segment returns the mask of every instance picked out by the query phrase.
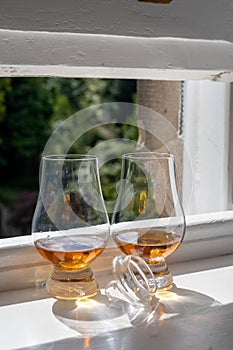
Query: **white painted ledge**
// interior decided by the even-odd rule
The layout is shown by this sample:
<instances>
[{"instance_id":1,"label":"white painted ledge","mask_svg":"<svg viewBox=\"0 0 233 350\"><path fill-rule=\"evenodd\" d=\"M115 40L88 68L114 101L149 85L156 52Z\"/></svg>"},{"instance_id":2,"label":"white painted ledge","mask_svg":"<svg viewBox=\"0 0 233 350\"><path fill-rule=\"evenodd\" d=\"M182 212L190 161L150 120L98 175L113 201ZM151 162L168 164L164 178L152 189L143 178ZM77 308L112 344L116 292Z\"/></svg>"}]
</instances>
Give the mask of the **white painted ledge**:
<instances>
[{"instance_id":1,"label":"white painted ledge","mask_svg":"<svg viewBox=\"0 0 233 350\"><path fill-rule=\"evenodd\" d=\"M148 327L144 325L133 327L126 314L117 313L117 309L112 315L106 304L106 298L98 296L87 302L77 304L70 302L58 301L49 297L42 288L32 288L17 290L12 290L0 293L0 338L1 350L25 349L42 350L84 349L103 350L133 349L137 350L158 348L162 350L175 349L195 350L206 349L215 349L228 350L232 349L233 337L232 329L233 315L233 267L225 262L225 266L219 267L223 259L216 258L196 262L203 270L195 269L195 263L188 263L178 266L179 273L174 265L173 275L176 287L161 297L160 301L163 305L163 316ZM112 281L111 265L105 265L103 274L95 273L103 292L106 282ZM98 319L94 320L95 315Z\"/></svg>"},{"instance_id":2,"label":"white painted ledge","mask_svg":"<svg viewBox=\"0 0 233 350\"><path fill-rule=\"evenodd\" d=\"M106 299L97 297L89 303L85 303L87 310L80 313L80 304L77 312L76 305L50 298L41 287L35 287L35 282L47 279L50 268L36 252L32 244L32 236L27 236L1 240L0 259L1 263L0 274L0 338L1 350L25 349L42 350L85 349L89 346L94 350L117 350L123 348L139 350L143 349L151 349L155 346L162 350L185 348L185 350L216 349L228 350L232 348L233 338L232 330L233 314L233 268L232 263L233 239L232 229L233 217L233 212L205 214L187 217L188 233L182 245L174 255L174 259L181 262L170 261L169 267L174 277L175 287L172 291L161 298L164 308L164 315L160 320L149 327L143 326L133 328L125 314L111 318L102 312L101 303L105 303ZM114 255L119 254L118 250L109 247L103 253L92 265L93 270L102 290L113 277L111 268ZM98 322L88 319L88 311L90 307L98 317ZM224 249L229 254L224 255Z\"/></svg>"},{"instance_id":3,"label":"white painted ledge","mask_svg":"<svg viewBox=\"0 0 233 350\"><path fill-rule=\"evenodd\" d=\"M193 40L178 38L162 38L130 37L109 35L91 34L38 32L30 31L0 30L0 76L49 76L72 77L92 77L113 78L179 80L207 79L217 81L233 81L233 44L227 41Z\"/></svg>"},{"instance_id":4,"label":"white painted ledge","mask_svg":"<svg viewBox=\"0 0 233 350\"><path fill-rule=\"evenodd\" d=\"M227 256L233 253L233 211L196 215L186 217L187 223L186 235L182 244L179 248L168 260L169 264L173 265L178 263L187 264L187 262L195 261L199 259L215 258ZM0 240L0 291L34 286L36 282L45 279L49 272L51 267L40 255L36 250L33 244L32 236L25 236ZM122 253L115 247L114 243L110 240L107 247L101 257L94 262L93 266L99 270L103 270L103 256L105 261L104 266L111 265L113 257Z\"/></svg>"}]
</instances>

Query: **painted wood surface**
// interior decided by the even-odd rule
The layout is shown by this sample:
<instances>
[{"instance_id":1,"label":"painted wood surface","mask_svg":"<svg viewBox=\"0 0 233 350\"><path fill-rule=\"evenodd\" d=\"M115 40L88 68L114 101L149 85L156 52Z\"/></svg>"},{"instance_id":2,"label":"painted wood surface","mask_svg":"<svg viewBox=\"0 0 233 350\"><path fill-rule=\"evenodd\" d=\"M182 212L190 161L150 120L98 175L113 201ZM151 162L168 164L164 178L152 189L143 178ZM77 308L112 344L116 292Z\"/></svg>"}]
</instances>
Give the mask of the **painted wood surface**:
<instances>
[{"instance_id":1,"label":"painted wood surface","mask_svg":"<svg viewBox=\"0 0 233 350\"><path fill-rule=\"evenodd\" d=\"M232 69L233 65L233 6L230 0L207 1L197 0L174 0L169 4L156 4L134 0L100 0L96 2L88 0L84 2L69 0L43 0L39 1L15 0L10 1L5 0L1 1L0 25L0 76L43 76L129 78L134 79L194 80L207 79L217 81L233 81Z\"/></svg>"},{"instance_id":2,"label":"painted wood surface","mask_svg":"<svg viewBox=\"0 0 233 350\"><path fill-rule=\"evenodd\" d=\"M137 0L100 0L96 1L90 0L83 1L71 0L43 0L39 1L33 0L30 1L26 0L1 0L0 28L5 29L11 29L27 31L38 31L61 32L117 35L125 36L160 37L170 37L194 39L217 40L233 41L233 5L231 0L174 0L169 4L155 4L148 2L141 2Z\"/></svg>"},{"instance_id":3,"label":"painted wood surface","mask_svg":"<svg viewBox=\"0 0 233 350\"><path fill-rule=\"evenodd\" d=\"M228 263L218 259L206 259L180 266L179 272L173 272L175 286L169 291L163 294L159 295L160 301L159 311L160 317L154 318L149 326L142 317L139 325L135 322L132 316L134 311L133 304L130 308L130 313L117 308L110 308L104 293L105 284L112 280L111 265L105 265L105 269L100 274L96 270L96 277L99 281L102 294L88 301L75 303L71 301L59 301L48 297L43 288L31 288L15 290L10 290L0 293L0 325L1 329L0 338L2 350L21 349L45 350L82 349L106 350L131 349L139 350L144 349L178 350L182 349L189 350L204 350L217 349L228 350L232 349L233 336L232 332L233 310L233 284L232 279L233 267L231 266L232 256L228 256Z\"/></svg>"},{"instance_id":4,"label":"painted wood surface","mask_svg":"<svg viewBox=\"0 0 233 350\"><path fill-rule=\"evenodd\" d=\"M232 65L233 59L233 44L225 42L214 42L210 41L163 38L142 38L99 35L60 33L30 32L0 30L0 76L44 76L122 78L137 79L184 80L208 79L216 81L233 81Z\"/></svg>"}]
</instances>

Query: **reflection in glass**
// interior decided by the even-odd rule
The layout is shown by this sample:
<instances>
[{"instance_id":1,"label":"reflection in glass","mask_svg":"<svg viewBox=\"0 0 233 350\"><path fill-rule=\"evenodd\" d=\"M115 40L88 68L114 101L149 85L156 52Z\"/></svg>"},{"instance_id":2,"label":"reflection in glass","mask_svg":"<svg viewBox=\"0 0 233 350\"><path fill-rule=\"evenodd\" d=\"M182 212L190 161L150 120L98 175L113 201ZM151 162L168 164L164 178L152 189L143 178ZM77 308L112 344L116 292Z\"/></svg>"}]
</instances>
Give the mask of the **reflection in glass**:
<instances>
[{"instance_id":1,"label":"reflection in glass","mask_svg":"<svg viewBox=\"0 0 233 350\"><path fill-rule=\"evenodd\" d=\"M172 277L165 262L166 257L172 254L180 245L184 236L185 230L185 220L182 207L178 196L176 184L174 155L146 152L141 153L131 153L123 155L121 179L119 188L119 192L112 219L112 232L114 241L121 251L128 255L133 254L138 255L143 258L153 271L158 289L169 288L172 284Z\"/></svg>"},{"instance_id":2,"label":"reflection in glass","mask_svg":"<svg viewBox=\"0 0 233 350\"><path fill-rule=\"evenodd\" d=\"M156 296L157 287L154 276L148 265L143 259L135 255L128 255L125 257L116 256L113 260L113 274L115 279L108 283L105 289L105 293L108 298L109 307L110 306L117 308L121 307L125 314L127 315L130 322L133 326L140 326L142 325L147 326L158 319L160 307L159 299Z\"/></svg>"},{"instance_id":3,"label":"reflection in glass","mask_svg":"<svg viewBox=\"0 0 233 350\"><path fill-rule=\"evenodd\" d=\"M48 293L57 298L68 299L77 299L92 296L97 293L98 287L92 271L89 265L97 256L103 252L109 235L109 223L102 195L100 184L97 160L96 156L70 155L64 156L44 156L42 162L40 192L36 208L33 219L32 230L35 246L41 255L47 260L53 264L53 270L46 286Z\"/></svg>"}]
</instances>

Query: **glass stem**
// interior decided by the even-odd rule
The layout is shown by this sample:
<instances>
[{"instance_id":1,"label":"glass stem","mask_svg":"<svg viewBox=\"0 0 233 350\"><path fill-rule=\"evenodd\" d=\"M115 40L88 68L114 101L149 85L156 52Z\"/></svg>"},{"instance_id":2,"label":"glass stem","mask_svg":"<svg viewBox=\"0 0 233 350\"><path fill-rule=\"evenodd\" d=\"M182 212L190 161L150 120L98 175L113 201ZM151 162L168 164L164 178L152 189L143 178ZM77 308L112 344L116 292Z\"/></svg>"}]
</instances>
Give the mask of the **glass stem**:
<instances>
[{"instance_id":1,"label":"glass stem","mask_svg":"<svg viewBox=\"0 0 233 350\"><path fill-rule=\"evenodd\" d=\"M54 268L49 279L46 284L46 288L48 293L52 296L58 299L66 299L70 300L81 299L91 297L97 294L98 290L98 285L92 272L91 268L88 267L83 269L74 271L61 270Z\"/></svg>"},{"instance_id":2,"label":"glass stem","mask_svg":"<svg viewBox=\"0 0 233 350\"><path fill-rule=\"evenodd\" d=\"M171 288L173 283L173 279L171 273L170 273L167 265L164 258L161 258L158 262L153 264L149 264L149 266L153 273L157 284L158 290L167 290Z\"/></svg>"}]
</instances>

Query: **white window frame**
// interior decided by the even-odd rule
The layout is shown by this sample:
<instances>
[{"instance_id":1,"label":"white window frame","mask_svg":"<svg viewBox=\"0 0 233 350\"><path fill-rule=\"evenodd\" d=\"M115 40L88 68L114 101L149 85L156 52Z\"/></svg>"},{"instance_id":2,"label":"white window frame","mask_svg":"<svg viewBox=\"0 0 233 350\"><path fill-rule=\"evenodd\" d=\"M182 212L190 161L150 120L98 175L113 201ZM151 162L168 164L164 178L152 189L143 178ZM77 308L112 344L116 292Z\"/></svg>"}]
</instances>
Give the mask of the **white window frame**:
<instances>
[{"instance_id":1,"label":"white window frame","mask_svg":"<svg viewBox=\"0 0 233 350\"><path fill-rule=\"evenodd\" d=\"M188 40L177 38L153 38L131 37L119 37L112 35L99 35L67 33L53 33L10 30L0 30L0 76L48 76L71 77L94 77L119 78L177 80L207 79L217 81L233 81L232 64L232 45L221 41L217 42L205 40ZM218 213L202 214L187 217L187 232L183 244L171 258L171 261L182 261L213 256L229 254L233 252L233 217L232 212L223 211ZM1 263L0 268L1 288L12 288L19 283L19 279L11 278L19 269L25 272L23 280L37 280L38 269L45 263L36 252L30 236L1 240L0 258ZM210 54L213 59L203 66L203 62L206 62ZM11 270L13 275L9 274Z\"/></svg>"},{"instance_id":2,"label":"white window frame","mask_svg":"<svg viewBox=\"0 0 233 350\"><path fill-rule=\"evenodd\" d=\"M195 214L211 212L225 211L232 208L231 198L231 190L230 147L230 128L231 120L230 116L231 94L231 83L225 83L206 81L188 81L184 83L183 130L184 149L183 166L183 202L186 209L186 214Z\"/></svg>"}]
</instances>

